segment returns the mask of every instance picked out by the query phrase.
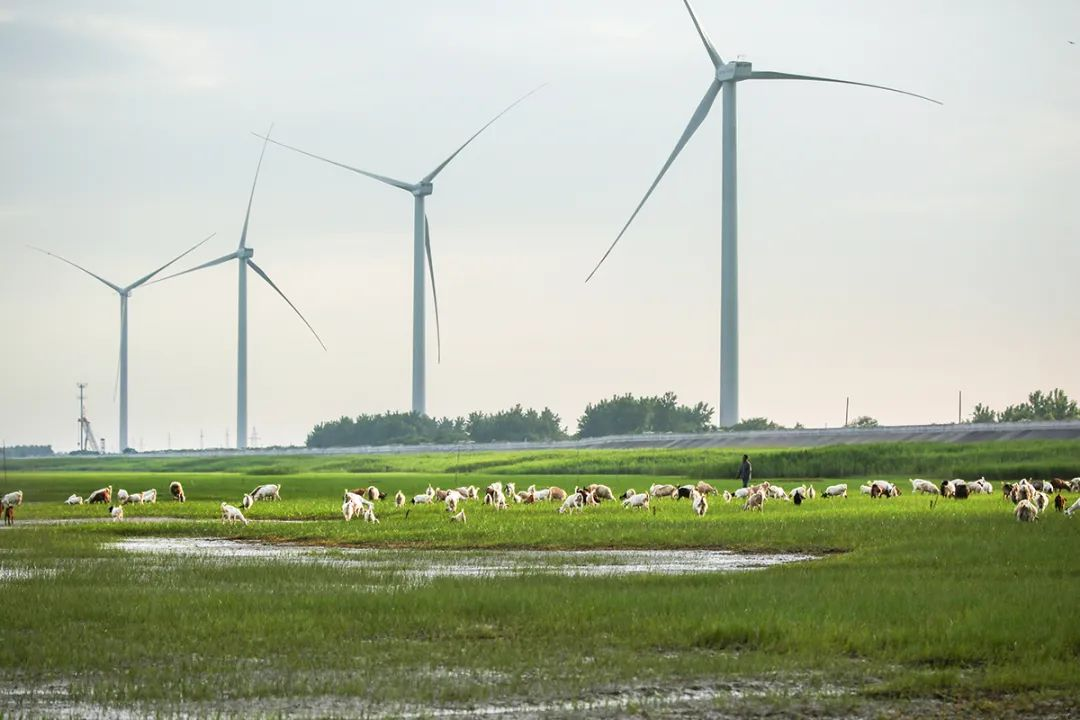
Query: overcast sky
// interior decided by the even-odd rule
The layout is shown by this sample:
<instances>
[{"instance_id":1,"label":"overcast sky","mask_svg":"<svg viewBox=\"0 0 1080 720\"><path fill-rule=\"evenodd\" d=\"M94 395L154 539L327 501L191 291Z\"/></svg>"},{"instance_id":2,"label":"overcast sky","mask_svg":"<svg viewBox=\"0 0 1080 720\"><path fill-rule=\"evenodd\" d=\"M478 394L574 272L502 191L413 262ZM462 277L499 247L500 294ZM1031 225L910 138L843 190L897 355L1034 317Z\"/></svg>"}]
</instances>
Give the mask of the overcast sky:
<instances>
[{"instance_id":1,"label":"overcast sky","mask_svg":"<svg viewBox=\"0 0 1080 720\"><path fill-rule=\"evenodd\" d=\"M618 393L677 393L682 401L719 403L720 103L596 277L583 283L669 154L713 75L710 63L679 0L418 0L414 2L22 2L0 1L0 301L4 323L0 384L0 439L72 449L77 439L77 381L88 382L88 416L111 448L117 435L118 297L95 280L25 245L46 247L123 286L214 231L219 235L179 264L183 268L235 250L260 142L248 133L275 123L276 138L378 173L413 181L427 173L504 105L543 81L551 84L497 122L440 175L428 204L442 317L442 364L434 364L434 326L429 333L428 411L438 416L547 404L573 429L586 403ZM1077 396L1080 150L1080 44L1080 2L696 0L700 18L724 59L743 57L759 69L831 76L904 88L945 101L942 107L882 91L814 83L742 83L739 92L741 414L815 426L842 424L847 395L854 415L869 414L888 424L952 421L963 389L966 415L978 400L996 407L1023 400L1030 389L1060 387ZM271 146L256 195L249 238L256 259L322 334L327 353L266 283L249 274L249 417L261 444L300 443L318 421L410 406L412 199L404 192ZM213 446L235 437L236 270L231 264L137 290L130 303L130 445L145 448Z\"/></svg>"}]
</instances>

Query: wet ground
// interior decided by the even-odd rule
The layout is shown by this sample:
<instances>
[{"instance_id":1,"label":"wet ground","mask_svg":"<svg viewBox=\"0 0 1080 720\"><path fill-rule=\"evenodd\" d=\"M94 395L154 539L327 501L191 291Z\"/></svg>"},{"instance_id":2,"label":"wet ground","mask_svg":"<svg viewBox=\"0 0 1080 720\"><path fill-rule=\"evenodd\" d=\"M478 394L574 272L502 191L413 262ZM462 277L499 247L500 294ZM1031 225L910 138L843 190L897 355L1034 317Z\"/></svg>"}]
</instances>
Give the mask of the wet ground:
<instances>
[{"instance_id":1,"label":"wet ground","mask_svg":"<svg viewBox=\"0 0 1080 720\"><path fill-rule=\"evenodd\" d=\"M781 564L813 560L814 556L799 554L745 554L719 550L602 550L546 551L441 550L435 551L351 548L329 548L204 538L151 538L126 539L106 546L114 549L131 553L193 557L219 562L251 560L275 560L285 562L322 564L335 566L350 565L370 571L402 572L417 580L445 577L464 577L485 578L540 573L568 576L608 576L650 574L673 575L754 570Z\"/></svg>"}]
</instances>

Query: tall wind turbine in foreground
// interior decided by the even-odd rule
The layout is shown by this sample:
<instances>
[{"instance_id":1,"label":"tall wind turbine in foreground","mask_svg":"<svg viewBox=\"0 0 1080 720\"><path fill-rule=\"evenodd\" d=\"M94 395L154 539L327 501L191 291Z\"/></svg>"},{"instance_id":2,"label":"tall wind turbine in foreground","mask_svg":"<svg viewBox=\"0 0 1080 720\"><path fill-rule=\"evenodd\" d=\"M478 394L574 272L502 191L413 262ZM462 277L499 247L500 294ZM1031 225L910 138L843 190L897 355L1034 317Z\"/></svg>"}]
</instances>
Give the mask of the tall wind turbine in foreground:
<instances>
[{"instance_id":1,"label":"tall wind turbine in foreground","mask_svg":"<svg viewBox=\"0 0 1080 720\"><path fill-rule=\"evenodd\" d=\"M246 271L248 266L277 292L302 320L325 351L326 347L314 329L295 306L261 268L252 261L254 249L247 246L246 242L253 199L255 190L269 135L269 130L262 147L248 203L238 248L235 252L181 272L162 278L159 282L220 264L234 259L238 261L238 335L237 358L237 449L247 448L247 280Z\"/></svg>"},{"instance_id":2,"label":"tall wind turbine in foreground","mask_svg":"<svg viewBox=\"0 0 1080 720\"><path fill-rule=\"evenodd\" d=\"M446 159L416 183L411 183L376 174L341 163L274 140L269 141L283 147L371 178L410 193L414 196L414 254L413 277L413 344L412 367L412 412L426 414L425 305L424 296L425 274L424 262L426 253L428 271L431 275L438 348L441 357L441 335L431 249L429 225L425 210L425 197L433 193L433 180L453 159L479 135L507 112L543 87L541 85L515 101L484 125Z\"/></svg>"},{"instance_id":3,"label":"tall wind turbine in foreground","mask_svg":"<svg viewBox=\"0 0 1080 720\"><path fill-rule=\"evenodd\" d=\"M714 67L715 76L668 159L621 231L585 281L590 280L617 244L677 157L707 116L718 94L723 90L723 135L721 255L722 263L721 290L721 389L718 424L724 428L739 422L738 402L737 178L736 166L736 83L746 80L803 80L846 84L879 89L911 96L939 104L940 102L911 92L878 85L830 78L765 71L753 71L751 63L742 61L724 62L703 30L688 0L683 1Z\"/></svg>"},{"instance_id":4,"label":"tall wind turbine in foreground","mask_svg":"<svg viewBox=\"0 0 1080 720\"><path fill-rule=\"evenodd\" d=\"M120 346L119 369L119 393L120 401L118 450L123 453L128 447L128 300L132 291L146 283L158 274L212 238L212 234L162 266L125 287L121 287L103 278L75 263L51 252L35 247L38 251L62 261L86 273L118 293L120 300Z\"/></svg>"}]
</instances>

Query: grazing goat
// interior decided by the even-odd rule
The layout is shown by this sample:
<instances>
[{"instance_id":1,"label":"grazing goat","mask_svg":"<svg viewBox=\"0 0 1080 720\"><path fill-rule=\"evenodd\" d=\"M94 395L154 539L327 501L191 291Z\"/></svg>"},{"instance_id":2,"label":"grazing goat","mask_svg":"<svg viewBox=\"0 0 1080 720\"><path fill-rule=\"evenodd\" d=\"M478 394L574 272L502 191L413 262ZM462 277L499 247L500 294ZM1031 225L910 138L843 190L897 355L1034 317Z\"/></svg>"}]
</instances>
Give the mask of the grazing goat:
<instances>
[{"instance_id":1,"label":"grazing goat","mask_svg":"<svg viewBox=\"0 0 1080 720\"><path fill-rule=\"evenodd\" d=\"M751 489L747 487L739 488L732 494L734 498L740 499L748 497L751 493Z\"/></svg>"},{"instance_id":2,"label":"grazing goat","mask_svg":"<svg viewBox=\"0 0 1080 720\"><path fill-rule=\"evenodd\" d=\"M1054 486L1049 481L1041 480L1039 481L1034 481L1033 483L1035 487L1045 493L1052 493L1054 490Z\"/></svg>"},{"instance_id":3,"label":"grazing goat","mask_svg":"<svg viewBox=\"0 0 1080 720\"><path fill-rule=\"evenodd\" d=\"M99 503L104 504L111 504L112 500L112 485L95 491L88 496L87 501L90 504L95 504Z\"/></svg>"},{"instance_id":4,"label":"grazing goat","mask_svg":"<svg viewBox=\"0 0 1080 720\"><path fill-rule=\"evenodd\" d=\"M451 522L459 522L463 523L463 524L467 522L466 514L464 508L461 511L454 515L449 518Z\"/></svg>"},{"instance_id":5,"label":"grazing goat","mask_svg":"<svg viewBox=\"0 0 1080 720\"><path fill-rule=\"evenodd\" d=\"M452 513L457 511L457 504L463 500L463 496L456 490L448 491L444 501L445 505L447 511Z\"/></svg>"},{"instance_id":6,"label":"grazing goat","mask_svg":"<svg viewBox=\"0 0 1080 720\"><path fill-rule=\"evenodd\" d=\"M847 484L839 484L835 485L829 486L823 491L823 496L827 498L840 497L847 498L847 492L848 488Z\"/></svg>"},{"instance_id":7,"label":"grazing goat","mask_svg":"<svg viewBox=\"0 0 1080 720\"><path fill-rule=\"evenodd\" d=\"M870 494L872 498L881 497L897 497L902 494L901 490L894 484L883 480L876 480L871 485L871 490Z\"/></svg>"},{"instance_id":8,"label":"grazing goat","mask_svg":"<svg viewBox=\"0 0 1080 720\"><path fill-rule=\"evenodd\" d=\"M395 496L395 506L400 508L404 506L406 501L406 497L400 489Z\"/></svg>"},{"instance_id":9,"label":"grazing goat","mask_svg":"<svg viewBox=\"0 0 1080 720\"><path fill-rule=\"evenodd\" d=\"M186 501L184 490L180 482L174 481L170 485L170 493L174 500L182 503Z\"/></svg>"},{"instance_id":10,"label":"grazing goat","mask_svg":"<svg viewBox=\"0 0 1080 720\"><path fill-rule=\"evenodd\" d=\"M1071 487L1072 483L1068 480L1060 478L1052 478L1051 483L1052 487L1056 490L1064 490L1068 491L1072 489Z\"/></svg>"},{"instance_id":11,"label":"grazing goat","mask_svg":"<svg viewBox=\"0 0 1080 720\"><path fill-rule=\"evenodd\" d=\"M256 501L269 500L280 500L280 484L265 484L257 487L251 492L246 494L242 503L245 509L251 507Z\"/></svg>"},{"instance_id":12,"label":"grazing goat","mask_svg":"<svg viewBox=\"0 0 1080 720\"><path fill-rule=\"evenodd\" d=\"M124 511L122 506L118 505L114 506L110 504L109 511L111 517L114 522L123 520L124 516Z\"/></svg>"},{"instance_id":13,"label":"grazing goat","mask_svg":"<svg viewBox=\"0 0 1080 720\"><path fill-rule=\"evenodd\" d=\"M1070 479L1070 488L1072 492L1080 492L1080 477Z\"/></svg>"},{"instance_id":14,"label":"grazing goat","mask_svg":"<svg viewBox=\"0 0 1080 720\"><path fill-rule=\"evenodd\" d=\"M65 504L70 505L80 505L84 502L82 497L76 494L72 494L65 502Z\"/></svg>"},{"instance_id":15,"label":"grazing goat","mask_svg":"<svg viewBox=\"0 0 1080 720\"><path fill-rule=\"evenodd\" d=\"M1067 501L1059 492L1054 499L1054 503L1055 511L1060 512L1064 511Z\"/></svg>"},{"instance_id":16,"label":"grazing goat","mask_svg":"<svg viewBox=\"0 0 1080 720\"><path fill-rule=\"evenodd\" d=\"M703 517L708 510L708 503L706 493L699 492L696 487L693 494L691 497L693 510L699 517Z\"/></svg>"},{"instance_id":17,"label":"grazing goat","mask_svg":"<svg viewBox=\"0 0 1080 720\"><path fill-rule=\"evenodd\" d=\"M704 481L697 482L696 488L699 493L704 494L718 495L719 494L716 488L710 484Z\"/></svg>"},{"instance_id":18,"label":"grazing goat","mask_svg":"<svg viewBox=\"0 0 1080 720\"><path fill-rule=\"evenodd\" d=\"M750 495L743 507L743 511L750 510L755 510L763 511L763 507L765 502L766 497L765 493L758 491Z\"/></svg>"},{"instance_id":19,"label":"grazing goat","mask_svg":"<svg viewBox=\"0 0 1080 720\"><path fill-rule=\"evenodd\" d=\"M350 521L352 517L362 515L371 505L371 501L367 500L363 495L347 490L346 490L343 497L342 512L345 520Z\"/></svg>"},{"instance_id":20,"label":"grazing goat","mask_svg":"<svg viewBox=\"0 0 1080 720\"><path fill-rule=\"evenodd\" d=\"M1040 513L1042 512L1050 505L1051 501L1048 495L1044 492L1036 492L1034 502Z\"/></svg>"},{"instance_id":21,"label":"grazing goat","mask_svg":"<svg viewBox=\"0 0 1080 720\"><path fill-rule=\"evenodd\" d=\"M556 486L548 487L548 499L555 501L565 500L567 496L566 491L560 487Z\"/></svg>"},{"instance_id":22,"label":"grazing goat","mask_svg":"<svg viewBox=\"0 0 1080 720\"><path fill-rule=\"evenodd\" d=\"M1024 499L1019 502L1014 510L1017 520L1023 522L1034 522L1038 517L1039 512L1037 508L1031 501Z\"/></svg>"},{"instance_id":23,"label":"grazing goat","mask_svg":"<svg viewBox=\"0 0 1080 720\"><path fill-rule=\"evenodd\" d=\"M806 495L807 499L816 499L817 493L813 485L807 485L807 493Z\"/></svg>"},{"instance_id":24,"label":"grazing goat","mask_svg":"<svg viewBox=\"0 0 1080 720\"><path fill-rule=\"evenodd\" d=\"M596 501L599 502L605 500L615 500L615 497L610 487L602 484L592 484L587 486L586 490L592 493Z\"/></svg>"},{"instance_id":25,"label":"grazing goat","mask_svg":"<svg viewBox=\"0 0 1080 720\"><path fill-rule=\"evenodd\" d=\"M156 504L157 494L157 489L150 489L141 493L144 503L152 503Z\"/></svg>"},{"instance_id":26,"label":"grazing goat","mask_svg":"<svg viewBox=\"0 0 1080 720\"><path fill-rule=\"evenodd\" d=\"M912 490L915 493L939 495L940 491L938 487L932 483L923 479L917 479L910 479Z\"/></svg>"},{"instance_id":27,"label":"grazing goat","mask_svg":"<svg viewBox=\"0 0 1080 720\"><path fill-rule=\"evenodd\" d=\"M800 505L806 497L807 490L805 486L800 486L795 488L789 493L792 500L796 505Z\"/></svg>"},{"instance_id":28,"label":"grazing goat","mask_svg":"<svg viewBox=\"0 0 1080 720\"><path fill-rule=\"evenodd\" d=\"M117 491L116 495L116 499L118 503L122 505L127 503L129 501L130 495L125 489L122 488Z\"/></svg>"},{"instance_id":29,"label":"grazing goat","mask_svg":"<svg viewBox=\"0 0 1080 720\"><path fill-rule=\"evenodd\" d=\"M688 484L687 485L679 486L676 490L672 497L676 500L686 498L692 498L692 493L697 492L695 484Z\"/></svg>"},{"instance_id":30,"label":"grazing goat","mask_svg":"<svg viewBox=\"0 0 1080 720\"><path fill-rule=\"evenodd\" d=\"M624 508L636 508L645 509L649 508L649 503L650 495L646 493L638 493L624 500L623 505Z\"/></svg>"},{"instance_id":31,"label":"grazing goat","mask_svg":"<svg viewBox=\"0 0 1080 720\"><path fill-rule=\"evenodd\" d=\"M5 525L14 525L14 509L23 503L23 491L14 491L4 495L0 500L0 506L3 510Z\"/></svg>"},{"instance_id":32,"label":"grazing goat","mask_svg":"<svg viewBox=\"0 0 1080 720\"><path fill-rule=\"evenodd\" d=\"M220 504L222 522L230 522L241 521L244 525L248 525L249 521L246 519L241 510L227 503L223 502Z\"/></svg>"},{"instance_id":33,"label":"grazing goat","mask_svg":"<svg viewBox=\"0 0 1080 720\"><path fill-rule=\"evenodd\" d=\"M1070 517L1076 512L1080 509L1080 498L1078 498L1070 507L1065 510L1065 515Z\"/></svg>"},{"instance_id":34,"label":"grazing goat","mask_svg":"<svg viewBox=\"0 0 1080 720\"><path fill-rule=\"evenodd\" d=\"M860 493L862 494L871 495L873 489L870 484L864 484L860 486Z\"/></svg>"},{"instance_id":35,"label":"grazing goat","mask_svg":"<svg viewBox=\"0 0 1080 720\"><path fill-rule=\"evenodd\" d=\"M663 497L671 497L677 495L677 489L674 485L668 484L655 484L650 487L649 494L654 497L658 498Z\"/></svg>"},{"instance_id":36,"label":"grazing goat","mask_svg":"<svg viewBox=\"0 0 1080 720\"><path fill-rule=\"evenodd\" d=\"M619 499L626 500L638 494L635 489L629 487L623 494L619 496Z\"/></svg>"},{"instance_id":37,"label":"grazing goat","mask_svg":"<svg viewBox=\"0 0 1080 720\"><path fill-rule=\"evenodd\" d=\"M970 494L971 493L993 494L993 485L987 481L982 477L977 480L972 482L968 486Z\"/></svg>"},{"instance_id":38,"label":"grazing goat","mask_svg":"<svg viewBox=\"0 0 1080 720\"><path fill-rule=\"evenodd\" d=\"M586 499L587 491L579 490L567 496L558 510L559 514L568 513L572 513L574 510L583 511Z\"/></svg>"},{"instance_id":39,"label":"grazing goat","mask_svg":"<svg viewBox=\"0 0 1080 720\"><path fill-rule=\"evenodd\" d=\"M725 503L731 503L735 496L729 491L725 490L722 496Z\"/></svg>"},{"instance_id":40,"label":"grazing goat","mask_svg":"<svg viewBox=\"0 0 1080 720\"><path fill-rule=\"evenodd\" d=\"M431 504L433 500L433 496L426 493L422 494L416 495L412 498L411 502L413 505L420 504Z\"/></svg>"},{"instance_id":41,"label":"grazing goat","mask_svg":"<svg viewBox=\"0 0 1080 720\"><path fill-rule=\"evenodd\" d=\"M790 500L787 492L781 487L777 485L771 485L767 488L766 493L767 497L774 499L786 500Z\"/></svg>"}]
</instances>

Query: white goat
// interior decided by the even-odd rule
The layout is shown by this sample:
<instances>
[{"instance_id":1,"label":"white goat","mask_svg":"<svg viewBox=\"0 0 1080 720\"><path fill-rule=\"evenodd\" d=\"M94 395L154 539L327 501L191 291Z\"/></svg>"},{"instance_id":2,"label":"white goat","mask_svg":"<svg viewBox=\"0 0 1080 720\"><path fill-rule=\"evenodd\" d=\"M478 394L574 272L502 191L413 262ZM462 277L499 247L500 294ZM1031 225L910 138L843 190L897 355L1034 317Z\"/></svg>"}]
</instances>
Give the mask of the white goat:
<instances>
[{"instance_id":1,"label":"white goat","mask_svg":"<svg viewBox=\"0 0 1080 720\"><path fill-rule=\"evenodd\" d=\"M993 485L987 481L982 476L981 478L968 484L969 493L993 494Z\"/></svg>"},{"instance_id":2,"label":"white goat","mask_svg":"<svg viewBox=\"0 0 1080 720\"><path fill-rule=\"evenodd\" d=\"M406 501L406 497L400 489L395 495L395 506L400 508L404 506Z\"/></svg>"},{"instance_id":3,"label":"white goat","mask_svg":"<svg viewBox=\"0 0 1080 720\"><path fill-rule=\"evenodd\" d=\"M122 506L116 505L118 506L110 506L109 510L111 518L114 522L123 520L124 516L124 511Z\"/></svg>"},{"instance_id":4,"label":"white goat","mask_svg":"<svg viewBox=\"0 0 1080 720\"><path fill-rule=\"evenodd\" d=\"M451 522L456 522L467 523L467 519L464 508L461 511L454 515L449 518Z\"/></svg>"},{"instance_id":5,"label":"white goat","mask_svg":"<svg viewBox=\"0 0 1080 720\"><path fill-rule=\"evenodd\" d=\"M847 493L848 487L846 483L840 484L829 486L823 491L823 496L828 498L839 497L847 498Z\"/></svg>"},{"instance_id":6,"label":"white goat","mask_svg":"<svg viewBox=\"0 0 1080 720\"><path fill-rule=\"evenodd\" d=\"M638 493L624 500L623 505L624 508L638 508L645 509L649 507L649 503L650 495L646 493Z\"/></svg>"},{"instance_id":7,"label":"white goat","mask_svg":"<svg viewBox=\"0 0 1080 720\"><path fill-rule=\"evenodd\" d=\"M433 499L433 495L425 493L423 494L415 495L412 499L412 504L431 504Z\"/></svg>"},{"instance_id":8,"label":"white goat","mask_svg":"<svg viewBox=\"0 0 1080 720\"><path fill-rule=\"evenodd\" d=\"M1019 502L1014 510L1017 520L1023 522L1033 522L1038 519L1039 510L1031 501L1024 499Z\"/></svg>"},{"instance_id":9,"label":"white goat","mask_svg":"<svg viewBox=\"0 0 1080 720\"><path fill-rule=\"evenodd\" d=\"M1047 493L1041 491L1036 493L1034 503L1041 514L1051 503L1051 501Z\"/></svg>"},{"instance_id":10,"label":"white goat","mask_svg":"<svg viewBox=\"0 0 1080 720\"><path fill-rule=\"evenodd\" d=\"M143 502L146 503L156 503L157 497L157 489L151 489L142 492Z\"/></svg>"},{"instance_id":11,"label":"white goat","mask_svg":"<svg viewBox=\"0 0 1080 720\"><path fill-rule=\"evenodd\" d=\"M457 490L449 490L445 499L445 506L447 511L452 513L457 511L458 503L464 499L463 495Z\"/></svg>"},{"instance_id":12,"label":"white goat","mask_svg":"<svg viewBox=\"0 0 1080 720\"><path fill-rule=\"evenodd\" d=\"M246 519L241 510L227 503L223 502L220 504L222 522L230 522L241 521L244 525L248 525L250 522Z\"/></svg>"},{"instance_id":13,"label":"white goat","mask_svg":"<svg viewBox=\"0 0 1080 720\"><path fill-rule=\"evenodd\" d=\"M122 505L127 503L130 497L129 493L125 489L121 488L117 490L116 497L117 502Z\"/></svg>"},{"instance_id":14,"label":"white goat","mask_svg":"<svg viewBox=\"0 0 1080 720\"><path fill-rule=\"evenodd\" d=\"M251 507L256 501L269 500L280 500L280 484L265 484L257 487L251 492L246 494L242 504L246 508Z\"/></svg>"},{"instance_id":15,"label":"white goat","mask_svg":"<svg viewBox=\"0 0 1080 720\"><path fill-rule=\"evenodd\" d=\"M84 502L82 497L76 494L72 494L65 502L65 504L70 505L80 505Z\"/></svg>"},{"instance_id":16,"label":"white goat","mask_svg":"<svg viewBox=\"0 0 1080 720\"><path fill-rule=\"evenodd\" d=\"M1070 517L1076 512L1080 509L1080 498L1078 498L1069 508L1065 510L1065 515Z\"/></svg>"},{"instance_id":17,"label":"white goat","mask_svg":"<svg viewBox=\"0 0 1080 720\"><path fill-rule=\"evenodd\" d=\"M863 494L870 495L872 487L870 484L864 484L860 486L860 493Z\"/></svg>"},{"instance_id":18,"label":"white goat","mask_svg":"<svg viewBox=\"0 0 1080 720\"><path fill-rule=\"evenodd\" d=\"M580 512L584 510L585 495L580 492L575 492L567 495L567 496L558 510L559 514L566 513L572 513L575 509Z\"/></svg>"},{"instance_id":19,"label":"white goat","mask_svg":"<svg viewBox=\"0 0 1080 720\"><path fill-rule=\"evenodd\" d=\"M706 493L698 492L696 487L691 497L693 511L699 516L704 516L708 509L708 505Z\"/></svg>"},{"instance_id":20,"label":"white goat","mask_svg":"<svg viewBox=\"0 0 1080 720\"><path fill-rule=\"evenodd\" d=\"M936 485L926 480L917 478L910 480L913 492L916 493L939 495L940 491Z\"/></svg>"}]
</instances>

